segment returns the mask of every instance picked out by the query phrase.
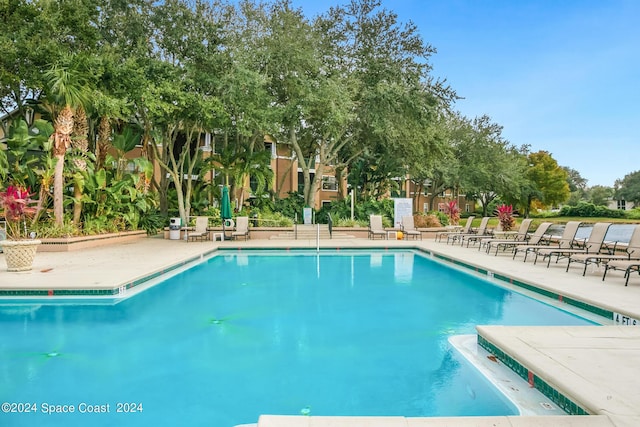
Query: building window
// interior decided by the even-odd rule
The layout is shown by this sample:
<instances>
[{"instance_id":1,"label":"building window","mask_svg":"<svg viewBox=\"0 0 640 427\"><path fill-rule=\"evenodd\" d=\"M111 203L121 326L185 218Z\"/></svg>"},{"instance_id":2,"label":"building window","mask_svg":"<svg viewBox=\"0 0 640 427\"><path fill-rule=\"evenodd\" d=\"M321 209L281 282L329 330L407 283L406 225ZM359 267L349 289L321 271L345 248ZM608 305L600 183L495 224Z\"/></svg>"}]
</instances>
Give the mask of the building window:
<instances>
[{"instance_id":1,"label":"building window","mask_svg":"<svg viewBox=\"0 0 640 427\"><path fill-rule=\"evenodd\" d=\"M468 213L471 211L470 205L471 204L467 203L465 205L465 212Z\"/></svg>"},{"instance_id":2,"label":"building window","mask_svg":"<svg viewBox=\"0 0 640 427\"><path fill-rule=\"evenodd\" d=\"M617 203L617 209L620 210L626 210L626 201L624 200L618 200Z\"/></svg>"},{"instance_id":3,"label":"building window","mask_svg":"<svg viewBox=\"0 0 640 427\"><path fill-rule=\"evenodd\" d=\"M304 192L304 177L303 172L299 170L298 173L298 192L301 194L305 193ZM312 172L310 174L310 180L313 181L315 174L316 173Z\"/></svg>"},{"instance_id":4,"label":"building window","mask_svg":"<svg viewBox=\"0 0 640 427\"><path fill-rule=\"evenodd\" d=\"M328 206L327 207L331 204L331 200L322 200L321 203L322 207Z\"/></svg>"},{"instance_id":5,"label":"building window","mask_svg":"<svg viewBox=\"0 0 640 427\"><path fill-rule=\"evenodd\" d=\"M274 158L276 157L275 146L276 145L272 142L269 142L265 141L264 143L265 151L267 151L271 153L271 157Z\"/></svg>"},{"instance_id":6,"label":"building window","mask_svg":"<svg viewBox=\"0 0 640 427\"><path fill-rule=\"evenodd\" d=\"M429 211L430 204L428 203L423 203L423 212L426 213Z\"/></svg>"},{"instance_id":7,"label":"building window","mask_svg":"<svg viewBox=\"0 0 640 427\"><path fill-rule=\"evenodd\" d=\"M338 184L335 176L323 176L322 179L322 190L325 191L338 191Z\"/></svg>"}]
</instances>

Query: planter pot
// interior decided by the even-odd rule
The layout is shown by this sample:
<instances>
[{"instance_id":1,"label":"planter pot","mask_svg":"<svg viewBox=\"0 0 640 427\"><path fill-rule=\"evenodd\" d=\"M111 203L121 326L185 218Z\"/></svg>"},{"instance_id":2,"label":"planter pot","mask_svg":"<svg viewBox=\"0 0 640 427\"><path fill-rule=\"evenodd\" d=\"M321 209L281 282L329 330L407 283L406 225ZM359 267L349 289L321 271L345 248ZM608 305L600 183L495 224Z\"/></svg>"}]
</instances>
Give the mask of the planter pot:
<instances>
[{"instance_id":1,"label":"planter pot","mask_svg":"<svg viewBox=\"0 0 640 427\"><path fill-rule=\"evenodd\" d=\"M31 270L37 249L41 242L40 240L5 240L0 242L4 253L8 271L13 272Z\"/></svg>"}]
</instances>

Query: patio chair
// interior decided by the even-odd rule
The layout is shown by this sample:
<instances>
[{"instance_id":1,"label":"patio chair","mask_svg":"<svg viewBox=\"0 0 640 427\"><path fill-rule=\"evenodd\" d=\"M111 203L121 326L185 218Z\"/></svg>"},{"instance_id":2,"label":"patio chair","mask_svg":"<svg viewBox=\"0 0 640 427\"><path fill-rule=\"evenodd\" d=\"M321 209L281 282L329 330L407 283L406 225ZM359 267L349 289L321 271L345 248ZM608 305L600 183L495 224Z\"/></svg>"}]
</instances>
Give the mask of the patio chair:
<instances>
[{"instance_id":1,"label":"patio chair","mask_svg":"<svg viewBox=\"0 0 640 427\"><path fill-rule=\"evenodd\" d=\"M606 263L610 261L621 260L636 260L640 259L640 225L636 225L634 228L627 246L624 250L627 255L620 254L616 254L616 250L617 242L615 242L613 248L608 248L610 253L602 254L574 254L570 256L566 271L568 271L571 264L576 262L584 264L583 275L584 277L586 274L587 266L590 264L597 264Z\"/></svg>"},{"instance_id":2,"label":"patio chair","mask_svg":"<svg viewBox=\"0 0 640 427\"><path fill-rule=\"evenodd\" d=\"M548 244L540 245L528 245L515 247L513 259L522 248L525 254L524 259L525 263L529 253L542 249L569 249L573 247L576 233L582 221L569 221L565 226L563 234L556 243L549 242Z\"/></svg>"},{"instance_id":3,"label":"patio chair","mask_svg":"<svg viewBox=\"0 0 640 427\"><path fill-rule=\"evenodd\" d=\"M415 239L420 238L422 241L422 233L415 228L413 215L402 216L402 231L407 238L408 239L410 235Z\"/></svg>"},{"instance_id":4,"label":"patio chair","mask_svg":"<svg viewBox=\"0 0 640 427\"><path fill-rule=\"evenodd\" d=\"M536 251L536 256L534 262L536 264L538 257L542 255L543 259L548 259L547 268L549 268L551 259L555 254L556 258L556 264L562 258L568 258L573 254L597 254L601 252L604 242L604 240L611 223L600 222L595 224L588 238L584 243L583 248L568 248L546 249L540 249Z\"/></svg>"},{"instance_id":5,"label":"patio chair","mask_svg":"<svg viewBox=\"0 0 640 427\"><path fill-rule=\"evenodd\" d=\"M202 240L209 240L209 233L207 229L208 227L208 217L204 216L197 216L196 219L195 227L194 231L187 232L187 240L197 239Z\"/></svg>"},{"instance_id":6,"label":"patio chair","mask_svg":"<svg viewBox=\"0 0 640 427\"><path fill-rule=\"evenodd\" d=\"M607 273L610 270L619 270L624 271L625 285L627 287L630 276L633 271L640 273L640 260L614 260L612 261L606 262L602 280L604 281Z\"/></svg>"},{"instance_id":7,"label":"patio chair","mask_svg":"<svg viewBox=\"0 0 640 427\"><path fill-rule=\"evenodd\" d=\"M380 236L385 239L388 238L387 231L383 228L382 221L382 215L370 215L370 219L368 233L368 239L375 239L376 236Z\"/></svg>"},{"instance_id":8,"label":"patio chair","mask_svg":"<svg viewBox=\"0 0 640 427\"><path fill-rule=\"evenodd\" d=\"M467 248L469 245L470 241L478 241L479 238L485 237L489 234L487 230L488 222L491 217L483 217L480 224L477 229L469 233L459 233L455 235L451 236L453 245L456 241L460 241L460 246L464 245L465 238L467 241Z\"/></svg>"},{"instance_id":9,"label":"patio chair","mask_svg":"<svg viewBox=\"0 0 640 427\"><path fill-rule=\"evenodd\" d=\"M502 238L486 237L481 239L478 249L479 251L482 246L486 247L486 251L489 252L490 246L499 242L523 242L527 240L528 234L528 230L533 219L527 218L522 221L516 235L512 239Z\"/></svg>"},{"instance_id":10,"label":"patio chair","mask_svg":"<svg viewBox=\"0 0 640 427\"><path fill-rule=\"evenodd\" d=\"M435 236L435 240L441 241L442 238L446 236L448 240L451 235L463 233L469 233L471 230L472 223L475 217L473 216L469 216L464 226L461 230L457 231L445 231L437 232Z\"/></svg>"},{"instance_id":11,"label":"patio chair","mask_svg":"<svg viewBox=\"0 0 640 427\"><path fill-rule=\"evenodd\" d=\"M553 224L550 222L542 222L537 228L533 234L527 236L527 238L523 241L500 241L490 242L489 247L486 252L490 254L491 246L496 246L496 257L501 247L505 250L510 247L514 252L519 248L530 246L542 245L546 238L548 228ZM515 259L515 252L514 257Z\"/></svg>"},{"instance_id":12,"label":"patio chair","mask_svg":"<svg viewBox=\"0 0 640 427\"><path fill-rule=\"evenodd\" d=\"M249 233L250 233L249 228L249 222L247 216L240 217L236 217L235 224L235 230L231 234L231 238L235 240L239 239L240 237L244 237L245 240L248 240L250 238Z\"/></svg>"}]
</instances>

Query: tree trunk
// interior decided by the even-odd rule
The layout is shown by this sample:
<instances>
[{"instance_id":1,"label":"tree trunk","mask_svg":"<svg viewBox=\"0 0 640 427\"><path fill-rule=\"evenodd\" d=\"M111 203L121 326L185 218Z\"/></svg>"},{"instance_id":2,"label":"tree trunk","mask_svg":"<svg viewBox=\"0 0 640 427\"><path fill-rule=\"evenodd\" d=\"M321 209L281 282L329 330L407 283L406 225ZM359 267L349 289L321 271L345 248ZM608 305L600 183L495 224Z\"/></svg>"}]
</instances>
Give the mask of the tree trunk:
<instances>
[{"instance_id":1,"label":"tree trunk","mask_svg":"<svg viewBox=\"0 0 640 427\"><path fill-rule=\"evenodd\" d=\"M63 226L64 220L63 195L64 181L64 153L55 155L56 163L54 173L54 213L55 223L59 226Z\"/></svg>"}]
</instances>

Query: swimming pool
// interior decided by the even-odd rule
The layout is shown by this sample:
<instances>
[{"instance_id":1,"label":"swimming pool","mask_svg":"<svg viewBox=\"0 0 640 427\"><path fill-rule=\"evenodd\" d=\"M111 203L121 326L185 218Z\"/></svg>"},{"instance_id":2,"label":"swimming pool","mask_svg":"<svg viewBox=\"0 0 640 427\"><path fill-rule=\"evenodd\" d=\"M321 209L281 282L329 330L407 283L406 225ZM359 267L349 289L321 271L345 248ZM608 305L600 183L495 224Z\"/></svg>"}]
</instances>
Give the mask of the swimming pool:
<instances>
[{"instance_id":1,"label":"swimming pool","mask_svg":"<svg viewBox=\"0 0 640 427\"><path fill-rule=\"evenodd\" d=\"M36 412L0 414L2 425L107 425L206 425L223 427L255 422L260 414L452 416L457 415L507 415L517 411L447 343L451 335L475 333L476 324L533 325L579 325L591 322L497 286L465 272L447 267L413 251L354 253L342 252L284 252L228 253L214 257L134 297L113 305L18 305L1 307L2 339L0 343L1 399ZM43 415L43 410L69 410L75 411Z\"/></svg>"}]
</instances>

